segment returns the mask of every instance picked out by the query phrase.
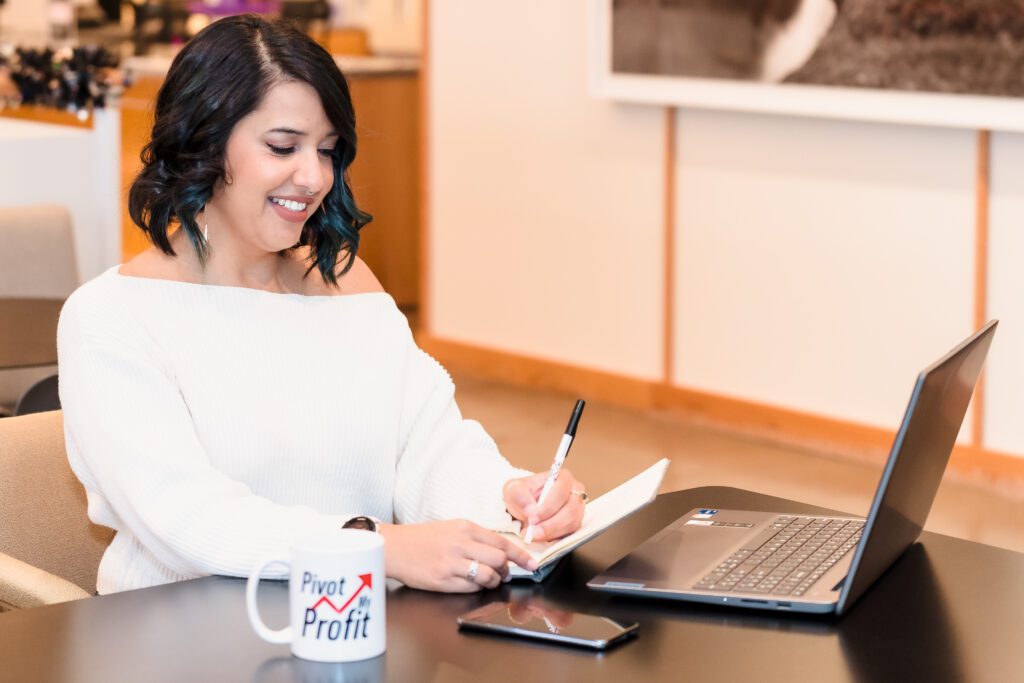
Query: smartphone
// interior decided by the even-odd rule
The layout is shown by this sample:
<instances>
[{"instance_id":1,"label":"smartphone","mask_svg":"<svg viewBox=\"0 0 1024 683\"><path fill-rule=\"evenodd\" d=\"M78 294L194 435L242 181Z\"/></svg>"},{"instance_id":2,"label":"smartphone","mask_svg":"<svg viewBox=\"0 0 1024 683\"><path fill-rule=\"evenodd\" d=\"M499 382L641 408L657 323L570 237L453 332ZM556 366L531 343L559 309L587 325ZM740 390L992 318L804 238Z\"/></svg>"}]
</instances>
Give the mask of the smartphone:
<instances>
[{"instance_id":1,"label":"smartphone","mask_svg":"<svg viewBox=\"0 0 1024 683\"><path fill-rule=\"evenodd\" d=\"M524 609L521 605L505 602L495 602L458 617L457 622L460 629L486 632L583 647L598 650L604 650L636 634L638 630L638 623L625 624L605 617L560 611L545 615L542 610Z\"/></svg>"}]
</instances>

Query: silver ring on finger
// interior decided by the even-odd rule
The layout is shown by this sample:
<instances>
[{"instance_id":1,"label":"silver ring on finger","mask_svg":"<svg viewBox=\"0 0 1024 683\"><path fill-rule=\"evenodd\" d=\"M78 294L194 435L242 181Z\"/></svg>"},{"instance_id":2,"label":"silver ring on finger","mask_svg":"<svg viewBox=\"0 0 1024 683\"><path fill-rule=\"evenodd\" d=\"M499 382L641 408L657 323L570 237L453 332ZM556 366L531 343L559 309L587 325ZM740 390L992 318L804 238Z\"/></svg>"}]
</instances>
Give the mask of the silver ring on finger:
<instances>
[{"instance_id":1,"label":"silver ring on finger","mask_svg":"<svg viewBox=\"0 0 1024 683\"><path fill-rule=\"evenodd\" d=\"M475 581L479 571L480 563L473 559L470 563L468 570L466 574L466 578L470 581Z\"/></svg>"},{"instance_id":2,"label":"silver ring on finger","mask_svg":"<svg viewBox=\"0 0 1024 683\"><path fill-rule=\"evenodd\" d=\"M571 494L579 496L581 502L585 504L588 501L589 497L585 491L579 490L571 490Z\"/></svg>"}]
</instances>

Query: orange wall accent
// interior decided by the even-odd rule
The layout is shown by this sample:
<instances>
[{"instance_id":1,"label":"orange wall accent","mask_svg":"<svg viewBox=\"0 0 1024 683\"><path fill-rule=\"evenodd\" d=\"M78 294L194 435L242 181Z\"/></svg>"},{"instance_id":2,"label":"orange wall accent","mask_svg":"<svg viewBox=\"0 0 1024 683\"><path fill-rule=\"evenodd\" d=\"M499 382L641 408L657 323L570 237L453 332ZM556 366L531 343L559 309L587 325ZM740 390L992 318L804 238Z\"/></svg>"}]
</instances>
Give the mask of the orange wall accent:
<instances>
[{"instance_id":1,"label":"orange wall accent","mask_svg":"<svg viewBox=\"0 0 1024 683\"><path fill-rule=\"evenodd\" d=\"M149 140L152 128L154 100L164 79L157 77L140 77L124 92L119 105L121 112L121 174L122 236L122 259L126 262L149 247L148 239L132 221L128 213L127 194L132 182L142 167L140 156L143 147Z\"/></svg>"},{"instance_id":2,"label":"orange wall accent","mask_svg":"<svg viewBox=\"0 0 1024 683\"><path fill-rule=\"evenodd\" d=\"M0 117L13 119L91 129L93 125L91 113L84 121L79 119L77 115L67 111L36 105L23 105L16 108L0 108Z\"/></svg>"},{"instance_id":3,"label":"orange wall accent","mask_svg":"<svg viewBox=\"0 0 1024 683\"><path fill-rule=\"evenodd\" d=\"M332 55L348 55L365 56L371 54L367 34L364 29L354 28L333 28L322 34L312 36Z\"/></svg>"},{"instance_id":4,"label":"orange wall accent","mask_svg":"<svg viewBox=\"0 0 1024 683\"><path fill-rule=\"evenodd\" d=\"M429 91L431 83L430 20L430 0L422 0L421 45L419 88L419 139L420 211L419 262L419 304L418 308L419 326L423 331L431 330L430 309L431 305L430 274L430 172L430 126Z\"/></svg>"},{"instance_id":5,"label":"orange wall accent","mask_svg":"<svg viewBox=\"0 0 1024 683\"><path fill-rule=\"evenodd\" d=\"M976 198L975 253L975 296L974 327L979 330L987 321L988 238L989 226L989 203L991 134L986 130L979 130L977 136L977 175ZM982 448L984 433L984 410L985 378L983 370L973 397L973 408L970 418L972 422L972 442L975 447Z\"/></svg>"},{"instance_id":6,"label":"orange wall accent","mask_svg":"<svg viewBox=\"0 0 1024 683\"><path fill-rule=\"evenodd\" d=\"M451 368L480 377L506 382L512 384L580 395L592 399L639 409L649 408L654 405L655 390L658 384L645 380L630 378L597 370L490 349L437 338L422 330L417 335L417 342L423 349Z\"/></svg>"},{"instance_id":7,"label":"orange wall accent","mask_svg":"<svg viewBox=\"0 0 1024 683\"><path fill-rule=\"evenodd\" d=\"M408 309L416 307L420 298L419 257L421 236L419 162L420 145L418 76L414 74L372 75L355 74L347 77L355 108L359 146L357 156L349 171L350 181L360 207L373 215L374 219L361 234L359 256L364 260L399 306Z\"/></svg>"},{"instance_id":8,"label":"orange wall accent","mask_svg":"<svg viewBox=\"0 0 1024 683\"><path fill-rule=\"evenodd\" d=\"M675 341L674 337L675 283L675 223L676 219L675 198L676 107L665 107L665 145L664 160L665 166L664 251L663 267L664 271L663 334L663 380L667 385L672 383L674 372L674 357Z\"/></svg>"}]
</instances>

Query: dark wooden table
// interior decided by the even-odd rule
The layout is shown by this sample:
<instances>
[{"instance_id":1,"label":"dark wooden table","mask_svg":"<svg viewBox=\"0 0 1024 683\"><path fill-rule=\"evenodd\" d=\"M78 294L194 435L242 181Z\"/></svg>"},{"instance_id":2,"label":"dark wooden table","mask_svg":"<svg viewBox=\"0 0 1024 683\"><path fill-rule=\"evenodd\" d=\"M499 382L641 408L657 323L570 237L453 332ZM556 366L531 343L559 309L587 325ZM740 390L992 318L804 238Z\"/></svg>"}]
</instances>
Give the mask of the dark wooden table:
<instances>
[{"instance_id":1,"label":"dark wooden table","mask_svg":"<svg viewBox=\"0 0 1024 683\"><path fill-rule=\"evenodd\" d=\"M541 681L771 681L944 682L1024 681L1024 555L928 532L842 619L809 617L790 613L765 613L609 596L586 590L584 582L689 508L705 506L819 513L828 511L736 489L709 487L661 495L655 503L578 551L542 585L507 586L492 592L467 596L433 594L400 588L388 594L387 654L367 662L341 665L315 664L290 657L287 646L266 644L253 634L245 616L243 580L214 577L41 608L0 614L0 681L264 681L514 681L518 683ZM454 622L457 615L496 599L532 601L552 608L600 614L640 622L640 637L604 654L511 639L459 633ZM267 581L260 589L263 616L274 629L286 622L286 584Z\"/></svg>"},{"instance_id":2,"label":"dark wooden table","mask_svg":"<svg viewBox=\"0 0 1024 683\"><path fill-rule=\"evenodd\" d=\"M51 365L57 363L56 333L59 314L64 303L63 299L0 298L0 370Z\"/></svg>"}]
</instances>

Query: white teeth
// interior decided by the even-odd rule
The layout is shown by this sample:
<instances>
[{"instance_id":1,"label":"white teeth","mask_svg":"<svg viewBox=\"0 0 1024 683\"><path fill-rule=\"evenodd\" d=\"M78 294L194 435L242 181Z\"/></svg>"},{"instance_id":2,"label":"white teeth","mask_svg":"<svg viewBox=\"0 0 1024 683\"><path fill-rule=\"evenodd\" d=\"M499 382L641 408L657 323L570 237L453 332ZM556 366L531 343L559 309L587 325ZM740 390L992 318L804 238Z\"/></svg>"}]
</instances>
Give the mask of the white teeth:
<instances>
[{"instance_id":1,"label":"white teeth","mask_svg":"<svg viewBox=\"0 0 1024 683\"><path fill-rule=\"evenodd\" d=\"M271 201L288 209L296 212L305 210L308 204L289 200L285 200L274 197L271 197Z\"/></svg>"}]
</instances>

